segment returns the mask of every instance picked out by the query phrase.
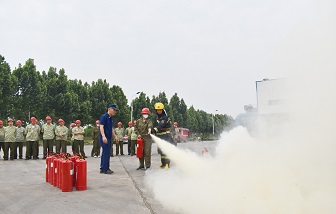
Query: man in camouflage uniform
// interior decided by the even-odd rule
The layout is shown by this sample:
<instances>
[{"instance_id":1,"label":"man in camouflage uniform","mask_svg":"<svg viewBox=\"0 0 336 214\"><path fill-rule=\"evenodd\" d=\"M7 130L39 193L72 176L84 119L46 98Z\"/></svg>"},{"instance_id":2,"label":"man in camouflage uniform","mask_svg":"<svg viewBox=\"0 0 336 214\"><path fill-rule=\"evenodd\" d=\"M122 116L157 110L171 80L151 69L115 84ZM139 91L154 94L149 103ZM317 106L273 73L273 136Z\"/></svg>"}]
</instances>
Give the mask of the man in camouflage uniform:
<instances>
[{"instance_id":1,"label":"man in camouflage uniform","mask_svg":"<svg viewBox=\"0 0 336 214\"><path fill-rule=\"evenodd\" d=\"M55 127L52 123L51 125L52 120L50 116L48 116L47 115L46 120L47 123L43 125L41 131L43 134L43 159L46 159L47 155L47 153L53 152L54 141L55 135Z\"/></svg>"},{"instance_id":2,"label":"man in camouflage uniform","mask_svg":"<svg viewBox=\"0 0 336 214\"><path fill-rule=\"evenodd\" d=\"M41 130L39 125L36 123L38 122L36 118L34 117L33 117L29 120L31 120L31 124L29 124L26 128L26 160L32 159L31 158L31 153L32 155L34 160L38 159L38 145L40 130Z\"/></svg>"},{"instance_id":3,"label":"man in camouflage uniform","mask_svg":"<svg viewBox=\"0 0 336 214\"><path fill-rule=\"evenodd\" d=\"M153 131L156 135L158 137L168 142L173 144L171 135L170 131L171 125L171 121L166 112L164 109L164 105L161 103L156 103L154 107L156 111L156 119ZM160 167L163 168L169 168L170 164L170 159L164 154L160 148L158 148L158 152L161 156L161 163Z\"/></svg>"},{"instance_id":4,"label":"man in camouflage uniform","mask_svg":"<svg viewBox=\"0 0 336 214\"><path fill-rule=\"evenodd\" d=\"M124 155L123 152L123 138L125 130L124 129L121 122L118 122L118 126L115 130L115 133L118 139L118 141L116 143L116 155ZM120 152L119 154L119 150L120 148Z\"/></svg>"},{"instance_id":5,"label":"man in camouflage uniform","mask_svg":"<svg viewBox=\"0 0 336 214\"><path fill-rule=\"evenodd\" d=\"M3 122L4 121L0 120L0 152L2 148L3 152L4 152L4 146L5 134L5 130L3 126Z\"/></svg>"},{"instance_id":6,"label":"man in camouflage uniform","mask_svg":"<svg viewBox=\"0 0 336 214\"><path fill-rule=\"evenodd\" d=\"M152 121L148 119L150 112L148 108L143 108L141 112L142 116L142 118L138 119L134 128L134 132L138 135L138 138L142 138L144 141L143 158L139 158L139 166L136 170L142 169L149 169L151 165L151 151L152 141L150 136L153 126ZM145 167L146 164L146 168Z\"/></svg>"},{"instance_id":7,"label":"man in camouflage uniform","mask_svg":"<svg viewBox=\"0 0 336 214\"><path fill-rule=\"evenodd\" d=\"M22 127L22 122L21 120L17 120L16 123L17 124L16 131L16 145L19 151L19 159L21 159L23 158L23 154L22 149L23 151L23 145L24 139L26 134L25 129L26 128ZM15 150L14 159L17 159L17 149Z\"/></svg>"},{"instance_id":8,"label":"man in camouflage uniform","mask_svg":"<svg viewBox=\"0 0 336 214\"><path fill-rule=\"evenodd\" d=\"M58 154L62 151L63 153L67 153L67 147L66 143L67 143L68 132L68 128L65 126L64 125L64 120L60 118L58 121L59 124L60 125L55 128L56 141L56 153L58 153Z\"/></svg>"},{"instance_id":9,"label":"man in camouflage uniform","mask_svg":"<svg viewBox=\"0 0 336 214\"><path fill-rule=\"evenodd\" d=\"M95 158L100 157L100 145L99 140L100 126L100 122L98 119L95 123L96 125L97 126L93 127L92 132L93 148L92 149L91 156L93 156Z\"/></svg>"},{"instance_id":10,"label":"man in camouflage uniform","mask_svg":"<svg viewBox=\"0 0 336 214\"><path fill-rule=\"evenodd\" d=\"M5 127L5 145L4 156L4 160L8 160L8 154L10 148L10 160L14 160L14 156L16 148L16 128L17 127L13 126L13 121L10 117L8 120L8 125L9 126Z\"/></svg>"},{"instance_id":11,"label":"man in camouflage uniform","mask_svg":"<svg viewBox=\"0 0 336 214\"><path fill-rule=\"evenodd\" d=\"M80 153L83 158L87 158L84 151L84 133L85 135L84 129L81 125L81 121L80 120L76 120L76 125L72 130L74 138L73 147L74 152L78 154L80 150Z\"/></svg>"}]
</instances>

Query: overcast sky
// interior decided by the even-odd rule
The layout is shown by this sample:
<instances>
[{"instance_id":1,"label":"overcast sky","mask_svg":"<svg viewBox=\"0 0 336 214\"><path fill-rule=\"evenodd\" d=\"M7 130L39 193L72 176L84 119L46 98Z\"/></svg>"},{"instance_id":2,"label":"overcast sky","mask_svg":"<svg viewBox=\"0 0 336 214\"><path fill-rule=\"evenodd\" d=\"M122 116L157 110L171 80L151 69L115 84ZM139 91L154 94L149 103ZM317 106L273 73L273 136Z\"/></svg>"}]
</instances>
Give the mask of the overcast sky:
<instances>
[{"instance_id":1,"label":"overcast sky","mask_svg":"<svg viewBox=\"0 0 336 214\"><path fill-rule=\"evenodd\" d=\"M255 81L265 78L281 78L286 76L279 74L272 74L274 53L297 27L307 23L315 16L321 15L319 2L311 0L284 0L280 1L260 0L150 0L108 0L102 1L70 0L46 1L5 0L1 2L0 11L1 32L0 37L0 54L4 56L13 70L19 63L24 64L28 58L33 58L39 71L47 71L49 67L64 68L70 79L79 79L90 83L99 79L106 79L111 85L119 85L129 100L138 91L142 91L149 96L158 95L160 91L166 92L168 99L175 93L186 102L188 108L192 105L209 113L229 114L234 117L243 111L243 105L250 104L256 106Z\"/></svg>"}]
</instances>

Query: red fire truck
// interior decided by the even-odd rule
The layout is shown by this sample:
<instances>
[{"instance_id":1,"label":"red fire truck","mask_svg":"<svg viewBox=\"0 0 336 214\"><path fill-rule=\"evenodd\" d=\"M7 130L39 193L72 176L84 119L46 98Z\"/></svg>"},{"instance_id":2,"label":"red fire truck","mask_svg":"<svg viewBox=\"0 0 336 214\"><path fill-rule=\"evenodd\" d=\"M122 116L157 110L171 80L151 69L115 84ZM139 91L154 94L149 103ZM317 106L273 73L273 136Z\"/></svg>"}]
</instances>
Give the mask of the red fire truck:
<instances>
[{"instance_id":1,"label":"red fire truck","mask_svg":"<svg viewBox=\"0 0 336 214\"><path fill-rule=\"evenodd\" d=\"M179 126L178 130L179 129L178 137L178 141L179 143L182 142L187 142L189 138L189 129L185 128L180 128Z\"/></svg>"}]
</instances>

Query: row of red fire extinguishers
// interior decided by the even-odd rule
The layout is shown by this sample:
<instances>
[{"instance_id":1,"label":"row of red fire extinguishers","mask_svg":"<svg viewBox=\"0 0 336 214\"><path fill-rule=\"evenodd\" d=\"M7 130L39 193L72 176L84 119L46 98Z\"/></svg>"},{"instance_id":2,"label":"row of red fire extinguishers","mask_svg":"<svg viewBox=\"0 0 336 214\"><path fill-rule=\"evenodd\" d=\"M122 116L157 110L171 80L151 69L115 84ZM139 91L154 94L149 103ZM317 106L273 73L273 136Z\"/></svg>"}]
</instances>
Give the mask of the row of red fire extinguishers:
<instances>
[{"instance_id":1,"label":"row of red fire extinguishers","mask_svg":"<svg viewBox=\"0 0 336 214\"><path fill-rule=\"evenodd\" d=\"M46 181L52 185L59 188L64 192L71 192L74 186L77 191L87 190L87 161L83 159L82 155L76 154L72 155L70 154L60 153L62 154L49 153L46 159Z\"/></svg>"}]
</instances>

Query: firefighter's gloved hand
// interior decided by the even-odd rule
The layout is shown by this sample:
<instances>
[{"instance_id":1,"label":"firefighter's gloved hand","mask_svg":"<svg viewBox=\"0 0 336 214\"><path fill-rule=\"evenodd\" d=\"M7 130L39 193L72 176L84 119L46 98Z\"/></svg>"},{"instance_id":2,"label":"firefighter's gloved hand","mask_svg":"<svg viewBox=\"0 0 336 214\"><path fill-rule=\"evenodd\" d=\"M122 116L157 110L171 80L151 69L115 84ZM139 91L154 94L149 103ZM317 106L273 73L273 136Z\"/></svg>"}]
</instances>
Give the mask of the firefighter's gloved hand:
<instances>
[{"instance_id":1,"label":"firefighter's gloved hand","mask_svg":"<svg viewBox=\"0 0 336 214\"><path fill-rule=\"evenodd\" d=\"M158 129L157 128L153 128L151 131L151 133L155 135L158 131Z\"/></svg>"}]
</instances>

